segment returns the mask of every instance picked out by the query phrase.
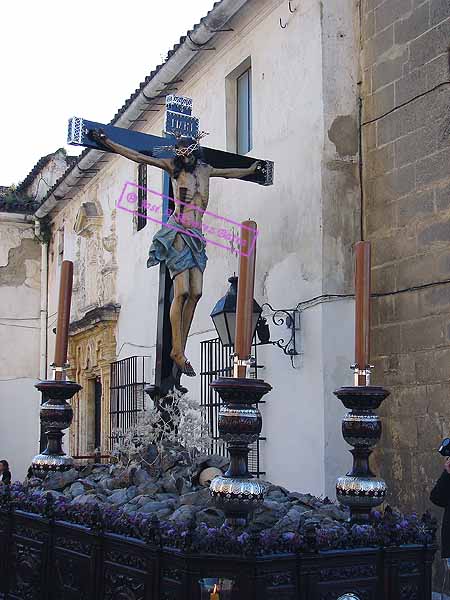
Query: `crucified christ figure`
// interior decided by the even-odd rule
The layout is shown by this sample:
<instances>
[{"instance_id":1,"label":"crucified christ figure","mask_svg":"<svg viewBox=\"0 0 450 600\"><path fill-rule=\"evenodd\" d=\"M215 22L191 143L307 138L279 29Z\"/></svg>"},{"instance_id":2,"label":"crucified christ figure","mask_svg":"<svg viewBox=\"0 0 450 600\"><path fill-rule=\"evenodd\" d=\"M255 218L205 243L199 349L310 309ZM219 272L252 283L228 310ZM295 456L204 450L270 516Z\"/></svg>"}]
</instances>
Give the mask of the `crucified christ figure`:
<instances>
[{"instance_id":1,"label":"crucified christ figure","mask_svg":"<svg viewBox=\"0 0 450 600\"><path fill-rule=\"evenodd\" d=\"M177 141L175 148L175 158L161 159L148 156L112 141L100 130L94 130L89 133L93 139L112 151L140 164L146 164L160 168L168 173L172 182L174 199L182 202L175 202L175 209L167 224L177 228L163 226L154 236L147 265L149 267L165 262L173 282L173 299L170 310L170 318L172 334L172 343L171 358L183 374L192 377L197 375L185 355L186 343L197 304L201 297L203 285L203 273L207 263L206 242L202 233L202 219L209 202L209 181L211 177L218 177L239 179L252 174L263 167L258 160L249 168L217 169L203 161L201 151L196 140L189 138L182 138Z\"/></svg>"}]
</instances>

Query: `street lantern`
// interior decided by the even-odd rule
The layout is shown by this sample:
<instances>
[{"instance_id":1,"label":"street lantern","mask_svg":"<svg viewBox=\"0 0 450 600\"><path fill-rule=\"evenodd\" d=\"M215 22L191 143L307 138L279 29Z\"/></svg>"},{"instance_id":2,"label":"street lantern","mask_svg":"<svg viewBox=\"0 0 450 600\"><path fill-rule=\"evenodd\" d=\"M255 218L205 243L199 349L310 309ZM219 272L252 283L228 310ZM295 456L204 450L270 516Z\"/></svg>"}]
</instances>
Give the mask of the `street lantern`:
<instances>
[{"instance_id":1,"label":"street lantern","mask_svg":"<svg viewBox=\"0 0 450 600\"><path fill-rule=\"evenodd\" d=\"M237 305L237 294L238 276L233 276L228 279L230 287L225 296L218 301L210 315L213 321L215 328L223 346L227 347L234 346L235 340L236 315ZM261 306L253 299L252 322L252 339L253 339L262 310Z\"/></svg>"}]
</instances>

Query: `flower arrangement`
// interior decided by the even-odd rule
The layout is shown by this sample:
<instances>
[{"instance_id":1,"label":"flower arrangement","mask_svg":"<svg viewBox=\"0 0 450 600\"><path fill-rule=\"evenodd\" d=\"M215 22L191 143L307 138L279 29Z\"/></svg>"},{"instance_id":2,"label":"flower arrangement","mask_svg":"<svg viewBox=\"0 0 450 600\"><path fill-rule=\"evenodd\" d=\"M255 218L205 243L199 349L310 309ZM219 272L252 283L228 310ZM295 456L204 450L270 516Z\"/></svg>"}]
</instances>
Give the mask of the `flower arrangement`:
<instances>
[{"instance_id":1,"label":"flower arrangement","mask_svg":"<svg viewBox=\"0 0 450 600\"><path fill-rule=\"evenodd\" d=\"M175 444L184 447L192 457L201 452L209 452L211 445L211 439L203 410L197 401L177 390L173 390L162 405L153 404L138 413L135 424L125 430L119 429L113 430L113 437L116 441L112 456L119 461L127 466L145 464L150 467L154 467L164 450L164 445ZM148 463L146 456L148 447L155 447L157 451L157 456L152 463Z\"/></svg>"},{"instance_id":2,"label":"flower arrangement","mask_svg":"<svg viewBox=\"0 0 450 600\"><path fill-rule=\"evenodd\" d=\"M45 518L75 523L96 531L104 531L142 540L169 548L184 549L200 553L217 553L217 547L223 555L267 555L291 553L303 553L373 547L377 548L416 544L425 545L434 543L437 523L427 512L420 519L417 514L404 515L388 506L383 513L374 510L367 524L354 524L346 522L326 527L319 523L299 526L298 531L279 532L275 528L267 529L255 534L250 530L234 529L226 525L219 527L208 527L205 523L181 525L172 521L162 522L147 514L129 514L118 508L100 507L92 504L80 505L74 504L62 497L55 500L51 493L28 492L21 484L16 483L0 491L0 512L15 509L41 515Z\"/></svg>"}]
</instances>

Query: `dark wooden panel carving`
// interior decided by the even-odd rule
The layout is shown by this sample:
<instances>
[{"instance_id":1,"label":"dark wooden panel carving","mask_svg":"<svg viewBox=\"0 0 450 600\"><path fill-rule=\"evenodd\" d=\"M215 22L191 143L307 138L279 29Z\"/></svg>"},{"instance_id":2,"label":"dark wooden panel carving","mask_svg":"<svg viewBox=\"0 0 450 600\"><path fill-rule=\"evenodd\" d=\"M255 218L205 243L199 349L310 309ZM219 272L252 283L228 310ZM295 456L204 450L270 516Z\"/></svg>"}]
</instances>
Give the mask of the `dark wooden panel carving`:
<instances>
[{"instance_id":1,"label":"dark wooden panel carving","mask_svg":"<svg viewBox=\"0 0 450 600\"><path fill-rule=\"evenodd\" d=\"M2 570L0 581L0 600L200 600L199 579L219 577L234 579L237 585L232 600L336 600L345 593L353 593L361 600L429 600L431 587L431 564L435 549L413 546L381 550L341 551L302 555L223 557L163 549L156 545L150 546L141 541L86 528L17 511L0 515L0 563Z\"/></svg>"}]
</instances>

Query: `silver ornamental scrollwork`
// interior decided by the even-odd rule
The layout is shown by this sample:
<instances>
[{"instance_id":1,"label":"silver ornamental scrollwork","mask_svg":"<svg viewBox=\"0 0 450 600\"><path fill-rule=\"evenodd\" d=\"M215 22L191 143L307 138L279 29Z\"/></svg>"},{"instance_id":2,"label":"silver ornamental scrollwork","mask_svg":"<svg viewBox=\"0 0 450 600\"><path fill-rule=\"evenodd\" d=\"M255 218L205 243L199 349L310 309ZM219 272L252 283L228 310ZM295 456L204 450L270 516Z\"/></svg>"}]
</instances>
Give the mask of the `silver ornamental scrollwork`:
<instances>
[{"instance_id":1,"label":"silver ornamental scrollwork","mask_svg":"<svg viewBox=\"0 0 450 600\"><path fill-rule=\"evenodd\" d=\"M336 488L337 499L343 504L350 507L366 506L375 507L382 503L387 493L387 487L384 480L376 478L349 476L345 476L337 479Z\"/></svg>"},{"instance_id":2,"label":"silver ornamental scrollwork","mask_svg":"<svg viewBox=\"0 0 450 600\"><path fill-rule=\"evenodd\" d=\"M72 144L83 145L84 142L85 130L83 119L78 117L72 117L69 121L68 128L68 132L67 143Z\"/></svg>"},{"instance_id":3,"label":"silver ornamental scrollwork","mask_svg":"<svg viewBox=\"0 0 450 600\"><path fill-rule=\"evenodd\" d=\"M264 483L256 479L232 479L221 476L218 476L211 481L210 490L212 496L223 503L254 503L258 504L264 502L264 497L267 487Z\"/></svg>"}]
</instances>

